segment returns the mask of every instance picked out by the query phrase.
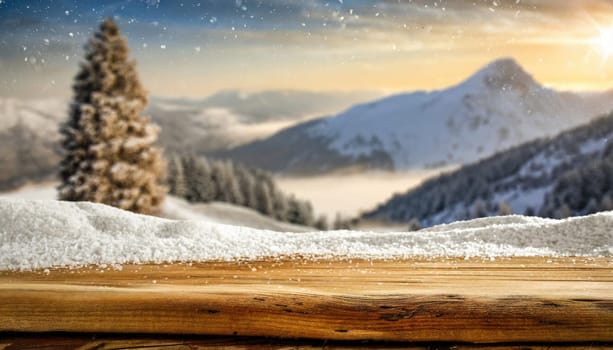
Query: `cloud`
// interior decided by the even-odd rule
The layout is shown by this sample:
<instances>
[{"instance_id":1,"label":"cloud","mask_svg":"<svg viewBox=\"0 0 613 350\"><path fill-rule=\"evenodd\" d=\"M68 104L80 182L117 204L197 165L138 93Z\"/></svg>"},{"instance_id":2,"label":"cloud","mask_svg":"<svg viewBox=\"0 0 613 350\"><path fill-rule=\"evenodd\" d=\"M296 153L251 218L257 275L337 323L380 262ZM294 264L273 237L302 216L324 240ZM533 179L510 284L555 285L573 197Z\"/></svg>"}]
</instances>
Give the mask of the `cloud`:
<instances>
[{"instance_id":1,"label":"cloud","mask_svg":"<svg viewBox=\"0 0 613 350\"><path fill-rule=\"evenodd\" d=\"M194 84L201 86L227 83L228 77L243 76L237 83L244 83L249 75L252 86L259 71L261 81L266 84L272 74L281 76L287 72L315 69L329 71L330 79L337 79L333 75L353 64L360 69L383 69L392 62L426 60L454 55L460 60L470 56L479 57L479 65L494 52L505 55L519 55L528 45L534 48L575 46L593 36L598 27L613 18L613 3L609 0L373 0L206 0L181 2L169 0L113 0L101 2L97 0L46 0L31 2L13 0L0 4L0 59L3 69L9 68L3 86L9 86L8 81L16 81L27 91L26 85L42 76L63 86L69 86L70 76L62 78L55 71L74 71L82 55L82 47L102 18L115 17L127 38L133 55L148 75L164 75L168 65L175 65L179 83L188 88ZM198 73L207 75L207 83L196 81ZM24 61L27 57L36 57L36 65Z\"/></svg>"}]
</instances>

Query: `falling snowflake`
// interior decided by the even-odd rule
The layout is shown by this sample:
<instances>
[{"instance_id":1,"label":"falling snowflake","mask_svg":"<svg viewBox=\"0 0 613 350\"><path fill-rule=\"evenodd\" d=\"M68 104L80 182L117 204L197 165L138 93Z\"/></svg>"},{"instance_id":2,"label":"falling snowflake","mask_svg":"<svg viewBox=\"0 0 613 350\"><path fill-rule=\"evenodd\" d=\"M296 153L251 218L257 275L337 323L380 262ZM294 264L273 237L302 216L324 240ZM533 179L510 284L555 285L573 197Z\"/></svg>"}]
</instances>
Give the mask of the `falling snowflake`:
<instances>
[{"instance_id":1,"label":"falling snowflake","mask_svg":"<svg viewBox=\"0 0 613 350\"><path fill-rule=\"evenodd\" d=\"M148 6L155 7L159 7L161 0L144 0L144 3Z\"/></svg>"}]
</instances>

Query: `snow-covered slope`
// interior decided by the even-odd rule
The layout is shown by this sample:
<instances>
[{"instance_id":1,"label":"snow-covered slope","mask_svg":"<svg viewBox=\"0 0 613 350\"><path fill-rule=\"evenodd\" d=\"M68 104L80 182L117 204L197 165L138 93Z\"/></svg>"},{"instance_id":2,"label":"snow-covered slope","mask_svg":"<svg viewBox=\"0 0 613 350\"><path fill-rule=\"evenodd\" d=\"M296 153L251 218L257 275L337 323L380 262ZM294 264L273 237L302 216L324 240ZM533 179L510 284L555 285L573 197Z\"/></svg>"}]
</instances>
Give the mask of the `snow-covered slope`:
<instances>
[{"instance_id":1,"label":"snow-covered slope","mask_svg":"<svg viewBox=\"0 0 613 350\"><path fill-rule=\"evenodd\" d=\"M406 223L413 219L419 220L423 227L483 216L489 216L504 212L553 217L562 217L588 214L603 210L613 210L613 113L597 119L586 125L566 131L553 138L536 140L494 155L486 159L432 179L404 194L395 195L390 200L363 216L368 219L380 219Z\"/></svg>"},{"instance_id":2,"label":"snow-covered slope","mask_svg":"<svg viewBox=\"0 0 613 350\"><path fill-rule=\"evenodd\" d=\"M284 232L305 232L314 230L313 228L276 221L272 218L263 215L251 209L220 202L204 203L200 203L192 204L180 198L172 196L167 196L163 204L161 216L168 219L185 220L199 220L213 223L242 226L261 229ZM0 192L0 199L31 200L54 200L57 198L56 183L47 183L45 184L32 184L10 192Z\"/></svg>"},{"instance_id":3,"label":"snow-covered slope","mask_svg":"<svg viewBox=\"0 0 613 350\"><path fill-rule=\"evenodd\" d=\"M138 215L103 205L82 202L38 201L0 199L0 270L13 269L33 269L57 266L79 266L91 264L104 264L249 259L297 255L302 257L397 258L421 256L480 256L485 257L508 256L613 256L613 212L560 221L516 216L465 222L414 233L376 233L344 231L300 233L281 233L212 223L204 221L176 221L149 216Z\"/></svg>"},{"instance_id":4,"label":"snow-covered slope","mask_svg":"<svg viewBox=\"0 0 613 350\"><path fill-rule=\"evenodd\" d=\"M23 100L12 98L0 98L0 189L11 188L19 185L28 180L39 181L54 175L60 158L59 149L59 122L65 118L67 106L64 101L57 99Z\"/></svg>"},{"instance_id":5,"label":"snow-covered slope","mask_svg":"<svg viewBox=\"0 0 613 350\"><path fill-rule=\"evenodd\" d=\"M541 86L512 59L501 59L491 63L460 84L445 90L402 94L354 107L334 117L293 127L265 140L240 147L223 155L278 172L322 172L355 166L374 168L408 169L465 164L518 144L540 137L553 135L562 130L586 123L595 116L613 110L613 93L593 94L578 94L558 92ZM265 159L257 154L267 154Z\"/></svg>"},{"instance_id":6,"label":"snow-covered slope","mask_svg":"<svg viewBox=\"0 0 613 350\"><path fill-rule=\"evenodd\" d=\"M0 132L9 129L19 124L26 125L32 127L33 131L40 135L44 135L53 130L52 134L57 135L58 124L66 118L68 106L65 100L59 99L41 99L25 100L14 98L6 98L0 97Z\"/></svg>"},{"instance_id":7,"label":"snow-covered slope","mask_svg":"<svg viewBox=\"0 0 613 350\"><path fill-rule=\"evenodd\" d=\"M243 207L221 202L201 203L190 203L182 199L172 196L167 196L163 205L162 212L162 216L169 219L186 220L202 220L215 223L238 226L243 226L252 228L282 232L304 232L313 231L313 228L277 221L273 218L261 214L249 208Z\"/></svg>"}]
</instances>

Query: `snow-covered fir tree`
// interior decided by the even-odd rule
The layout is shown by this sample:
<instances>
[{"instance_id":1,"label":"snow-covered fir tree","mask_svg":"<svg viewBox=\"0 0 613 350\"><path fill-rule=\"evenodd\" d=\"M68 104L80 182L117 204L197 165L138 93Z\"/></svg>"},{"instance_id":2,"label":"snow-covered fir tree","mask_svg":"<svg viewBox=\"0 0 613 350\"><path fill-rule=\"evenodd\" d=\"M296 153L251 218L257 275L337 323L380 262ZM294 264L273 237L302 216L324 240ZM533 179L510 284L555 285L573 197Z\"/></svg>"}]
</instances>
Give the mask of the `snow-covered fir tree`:
<instances>
[{"instance_id":1,"label":"snow-covered fir tree","mask_svg":"<svg viewBox=\"0 0 613 350\"><path fill-rule=\"evenodd\" d=\"M169 157L168 170L168 181L169 193L179 197L187 197L187 188L184 169L183 163L180 157L176 154Z\"/></svg>"},{"instance_id":2,"label":"snow-covered fir tree","mask_svg":"<svg viewBox=\"0 0 613 350\"><path fill-rule=\"evenodd\" d=\"M223 184L225 196L228 202L238 205L244 205L245 203L244 199L236 173L235 167L233 163L229 161L221 162L221 166L223 171L222 185Z\"/></svg>"},{"instance_id":3,"label":"snow-covered fir tree","mask_svg":"<svg viewBox=\"0 0 613 350\"><path fill-rule=\"evenodd\" d=\"M315 220L313 215L313 211L310 202L303 201L297 200L292 194L289 198L287 202L287 212L286 217L289 222L295 223L306 226L310 226L314 225Z\"/></svg>"},{"instance_id":4,"label":"snow-covered fir tree","mask_svg":"<svg viewBox=\"0 0 613 350\"><path fill-rule=\"evenodd\" d=\"M287 215L289 208L289 204L284 194L275 187L271 192L273 199L274 217L278 220L283 221L287 221Z\"/></svg>"},{"instance_id":5,"label":"snow-covered fir tree","mask_svg":"<svg viewBox=\"0 0 613 350\"><path fill-rule=\"evenodd\" d=\"M141 213L157 213L165 195L164 179L165 165L159 149L152 147L157 138L159 129L149 122L149 118L141 114L147 102L146 94L138 78L134 62L129 60L127 42L112 19L106 19L85 47L85 61L82 65L73 85L74 98L70 108L70 117L61 129L65 153L60 172L62 182L59 188L59 196L61 200L98 202Z\"/></svg>"},{"instance_id":6,"label":"snow-covered fir tree","mask_svg":"<svg viewBox=\"0 0 613 350\"><path fill-rule=\"evenodd\" d=\"M252 208L257 208L257 201L255 189L256 185L256 180L254 175L248 169L243 166L237 166L236 170L237 178L239 186L241 190L244 201L244 206Z\"/></svg>"},{"instance_id":7,"label":"snow-covered fir tree","mask_svg":"<svg viewBox=\"0 0 613 350\"><path fill-rule=\"evenodd\" d=\"M255 190L257 202L257 210L261 213L268 216L274 216L274 204L272 195L271 190L267 182L263 181L258 181L256 184Z\"/></svg>"},{"instance_id":8,"label":"snow-covered fir tree","mask_svg":"<svg viewBox=\"0 0 613 350\"><path fill-rule=\"evenodd\" d=\"M184 175L186 186L185 198L192 202L208 202L214 199L215 191L214 185L211 180L211 167L208 161L205 159L196 158L196 156L190 155L192 156L182 157L182 162Z\"/></svg>"}]
</instances>

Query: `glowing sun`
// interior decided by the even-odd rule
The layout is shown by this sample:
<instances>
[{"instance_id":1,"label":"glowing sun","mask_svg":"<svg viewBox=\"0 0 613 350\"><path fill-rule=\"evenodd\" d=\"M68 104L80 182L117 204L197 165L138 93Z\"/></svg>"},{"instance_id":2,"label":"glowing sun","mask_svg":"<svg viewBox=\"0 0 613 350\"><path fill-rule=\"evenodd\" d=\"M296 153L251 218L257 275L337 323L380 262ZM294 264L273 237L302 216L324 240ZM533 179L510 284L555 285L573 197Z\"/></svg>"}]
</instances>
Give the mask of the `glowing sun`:
<instances>
[{"instance_id":1,"label":"glowing sun","mask_svg":"<svg viewBox=\"0 0 613 350\"><path fill-rule=\"evenodd\" d=\"M600 35L594 40L594 44L598 50L603 54L603 60L607 60L613 53L613 27L609 27L607 28L602 28L598 31L600 31Z\"/></svg>"}]
</instances>

